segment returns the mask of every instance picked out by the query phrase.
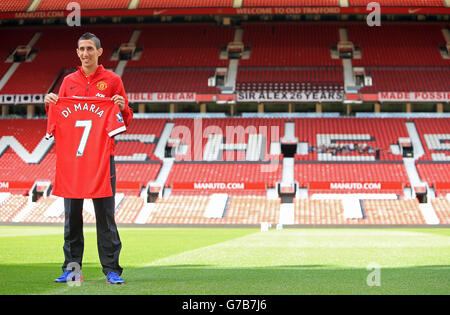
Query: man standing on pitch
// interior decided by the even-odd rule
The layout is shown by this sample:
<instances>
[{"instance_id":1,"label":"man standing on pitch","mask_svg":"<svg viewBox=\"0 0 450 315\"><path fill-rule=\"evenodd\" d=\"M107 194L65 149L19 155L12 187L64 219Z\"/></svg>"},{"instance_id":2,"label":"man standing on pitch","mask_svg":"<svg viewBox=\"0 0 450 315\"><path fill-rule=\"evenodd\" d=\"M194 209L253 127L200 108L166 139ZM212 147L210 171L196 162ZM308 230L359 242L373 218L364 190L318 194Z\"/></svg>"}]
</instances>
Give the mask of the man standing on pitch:
<instances>
[{"instance_id":1,"label":"man standing on pitch","mask_svg":"<svg viewBox=\"0 0 450 315\"><path fill-rule=\"evenodd\" d=\"M112 102L118 105L126 127L132 121L133 111L128 105L128 101L121 78L115 73L105 69L97 62L103 51L100 41L93 33L85 33L78 40L77 54L80 59L81 63L77 71L65 77L57 95L53 93L46 94L44 101L46 108L52 103L57 103L59 97L70 97L74 96L85 97L102 97L111 98ZM108 283L120 284L125 281L120 277L123 269L119 264L119 254L122 247L114 217L115 205L114 195L115 188L114 141L112 138L110 143L105 144L110 146L110 165L111 185L113 196L93 199L96 218L97 242L100 261ZM64 198L65 215L64 236L64 244L63 248L65 259L63 266L63 274L54 282L64 282L73 281L67 277L73 276L72 270L67 270L69 263L77 263L81 269L84 245L82 212L83 208L83 199L76 199ZM81 270L76 278L81 279Z\"/></svg>"}]
</instances>

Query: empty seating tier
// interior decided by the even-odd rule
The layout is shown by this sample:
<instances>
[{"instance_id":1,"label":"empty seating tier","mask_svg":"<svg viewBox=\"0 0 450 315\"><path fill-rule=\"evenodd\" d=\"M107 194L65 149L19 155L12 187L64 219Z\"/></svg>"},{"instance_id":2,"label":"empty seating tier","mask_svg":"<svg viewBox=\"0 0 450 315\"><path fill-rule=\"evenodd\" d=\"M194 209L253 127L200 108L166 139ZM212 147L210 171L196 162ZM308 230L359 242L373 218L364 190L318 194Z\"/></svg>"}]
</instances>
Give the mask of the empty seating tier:
<instances>
[{"instance_id":1,"label":"empty seating tier","mask_svg":"<svg viewBox=\"0 0 450 315\"><path fill-rule=\"evenodd\" d=\"M382 27L368 27L367 25L349 24L345 26L347 30L348 38L354 45L360 48L362 59L352 59L353 66L410 66L414 67L427 66L450 66L450 59L444 59L440 52L440 47L445 45L445 39L441 30L446 24L413 23L404 24L402 23L384 23Z\"/></svg>"},{"instance_id":2,"label":"empty seating tier","mask_svg":"<svg viewBox=\"0 0 450 315\"><path fill-rule=\"evenodd\" d=\"M331 59L331 47L339 42L339 25L337 24L283 23L260 24L258 23L243 23L243 42L245 46L249 46L251 50L250 59L243 59L239 61L240 66L262 66L266 67L285 66L342 66L342 60Z\"/></svg>"}]
</instances>

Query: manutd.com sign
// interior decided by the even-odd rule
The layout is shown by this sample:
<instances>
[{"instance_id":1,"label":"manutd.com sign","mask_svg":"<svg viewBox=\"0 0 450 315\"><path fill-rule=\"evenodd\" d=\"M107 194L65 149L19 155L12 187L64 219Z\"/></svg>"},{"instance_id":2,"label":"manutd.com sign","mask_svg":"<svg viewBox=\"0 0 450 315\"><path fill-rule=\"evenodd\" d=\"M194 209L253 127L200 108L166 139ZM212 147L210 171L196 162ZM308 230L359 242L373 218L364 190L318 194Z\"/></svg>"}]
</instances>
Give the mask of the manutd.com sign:
<instances>
[{"instance_id":1,"label":"manutd.com sign","mask_svg":"<svg viewBox=\"0 0 450 315\"><path fill-rule=\"evenodd\" d=\"M309 185L309 189L332 190L391 190L399 190L403 189L403 184L400 182L311 182Z\"/></svg>"},{"instance_id":2,"label":"manutd.com sign","mask_svg":"<svg viewBox=\"0 0 450 315\"><path fill-rule=\"evenodd\" d=\"M232 182L234 183L214 182L175 182L172 187L173 190L265 190L266 188L264 183L240 183Z\"/></svg>"}]
</instances>

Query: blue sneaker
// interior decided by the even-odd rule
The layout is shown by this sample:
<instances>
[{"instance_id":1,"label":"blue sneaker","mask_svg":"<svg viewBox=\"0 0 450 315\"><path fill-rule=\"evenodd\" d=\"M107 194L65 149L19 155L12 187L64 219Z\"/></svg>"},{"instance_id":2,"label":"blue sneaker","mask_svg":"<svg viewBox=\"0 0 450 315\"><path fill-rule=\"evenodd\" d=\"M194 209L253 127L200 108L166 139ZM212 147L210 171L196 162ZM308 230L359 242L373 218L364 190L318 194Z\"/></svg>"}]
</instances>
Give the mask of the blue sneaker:
<instances>
[{"instance_id":1,"label":"blue sneaker","mask_svg":"<svg viewBox=\"0 0 450 315\"><path fill-rule=\"evenodd\" d=\"M58 278L53 281L59 283L64 283L68 282L68 278L72 271L68 270L69 271L64 271L62 275ZM83 278L81 273L80 271L79 276L79 280L77 280L78 277L74 276L72 278L72 282L83 282Z\"/></svg>"},{"instance_id":2,"label":"blue sneaker","mask_svg":"<svg viewBox=\"0 0 450 315\"><path fill-rule=\"evenodd\" d=\"M115 272L109 272L106 276L106 282L112 284L123 284L124 282L124 280Z\"/></svg>"}]
</instances>

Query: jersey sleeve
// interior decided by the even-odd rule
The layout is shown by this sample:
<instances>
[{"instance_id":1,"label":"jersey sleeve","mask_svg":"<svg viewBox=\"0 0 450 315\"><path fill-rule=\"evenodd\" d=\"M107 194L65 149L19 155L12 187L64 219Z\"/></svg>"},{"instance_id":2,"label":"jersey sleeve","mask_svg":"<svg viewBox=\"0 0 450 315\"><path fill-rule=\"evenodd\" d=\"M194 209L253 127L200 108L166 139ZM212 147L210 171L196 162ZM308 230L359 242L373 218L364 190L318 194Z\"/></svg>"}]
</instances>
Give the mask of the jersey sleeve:
<instances>
[{"instance_id":1,"label":"jersey sleeve","mask_svg":"<svg viewBox=\"0 0 450 315\"><path fill-rule=\"evenodd\" d=\"M48 140L54 136L54 133L56 129L56 120L57 116L55 112L56 110L57 105L55 104L51 105L53 106L49 106L49 107L47 110L47 125L46 134L45 138Z\"/></svg>"},{"instance_id":2,"label":"jersey sleeve","mask_svg":"<svg viewBox=\"0 0 450 315\"><path fill-rule=\"evenodd\" d=\"M129 125L133 117L133 111L131 107L129 107L129 101L126 93L124 87L122 79L119 77L117 77L116 85L115 83L116 88L115 92L112 94L116 95L115 94L123 96L125 100L125 107L123 111L121 111L122 116L125 124L127 126Z\"/></svg>"},{"instance_id":3,"label":"jersey sleeve","mask_svg":"<svg viewBox=\"0 0 450 315\"><path fill-rule=\"evenodd\" d=\"M126 126L123 117L119 108L117 105L113 105L111 109L106 126L106 130L108 134L108 136L112 138L116 135L117 135L126 131Z\"/></svg>"}]
</instances>

